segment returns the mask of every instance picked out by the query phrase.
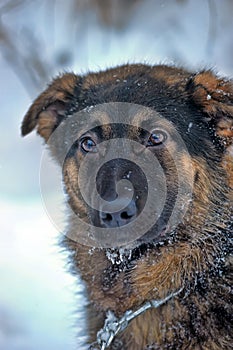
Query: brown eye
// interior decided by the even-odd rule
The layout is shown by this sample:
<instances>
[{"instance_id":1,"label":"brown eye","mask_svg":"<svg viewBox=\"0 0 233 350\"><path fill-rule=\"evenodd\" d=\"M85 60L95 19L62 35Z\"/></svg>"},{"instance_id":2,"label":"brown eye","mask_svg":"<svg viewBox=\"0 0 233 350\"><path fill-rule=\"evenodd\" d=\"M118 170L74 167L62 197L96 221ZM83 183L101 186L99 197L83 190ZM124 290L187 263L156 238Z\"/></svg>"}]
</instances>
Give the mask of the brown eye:
<instances>
[{"instance_id":1,"label":"brown eye","mask_svg":"<svg viewBox=\"0 0 233 350\"><path fill-rule=\"evenodd\" d=\"M147 147L150 147L160 145L164 143L167 138L167 136L165 132L161 130L157 129L153 130L148 140Z\"/></svg>"},{"instance_id":2,"label":"brown eye","mask_svg":"<svg viewBox=\"0 0 233 350\"><path fill-rule=\"evenodd\" d=\"M86 152L96 152L96 143L89 137L84 138L81 142L80 142L82 150Z\"/></svg>"}]
</instances>

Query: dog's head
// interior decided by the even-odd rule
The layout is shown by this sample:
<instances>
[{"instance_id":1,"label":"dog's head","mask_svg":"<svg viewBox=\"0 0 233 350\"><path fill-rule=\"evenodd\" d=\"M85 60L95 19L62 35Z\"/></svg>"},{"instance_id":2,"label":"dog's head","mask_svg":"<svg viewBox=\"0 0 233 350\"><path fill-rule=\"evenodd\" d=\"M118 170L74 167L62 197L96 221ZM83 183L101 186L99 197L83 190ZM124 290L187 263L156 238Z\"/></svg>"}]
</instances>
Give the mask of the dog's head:
<instances>
[{"instance_id":1,"label":"dog's head","mask_svg":"<svg viewBox=\"0 0 233 350\"><path fill-rule=\"evenodd\" d=\"M64 182L70 205L73 211L80 219L98 229L108 229L108 235L111 230L121 228L123 234L116 245L125 245L124 239L128 232L135 233L126 239L133 246L164 242L171 237L176 227L188 221L194 207L198 209L199 215L191 221L201 226L204 216L204 211L218 199L220 186L223 193L226 186L226 175L222 163L227 150L231 148L233 133L233 88L231 82L217 77L210 71L192 74L181 69L163 66L127 65L103 72L90 74L81 77L71 73L60 76L37 98L25 116L22 126L22 134L26 135L35 128L49 145L54 156L62 164ZM131 229L124 231L125 226Z\"/></svg>"}]
</instances>

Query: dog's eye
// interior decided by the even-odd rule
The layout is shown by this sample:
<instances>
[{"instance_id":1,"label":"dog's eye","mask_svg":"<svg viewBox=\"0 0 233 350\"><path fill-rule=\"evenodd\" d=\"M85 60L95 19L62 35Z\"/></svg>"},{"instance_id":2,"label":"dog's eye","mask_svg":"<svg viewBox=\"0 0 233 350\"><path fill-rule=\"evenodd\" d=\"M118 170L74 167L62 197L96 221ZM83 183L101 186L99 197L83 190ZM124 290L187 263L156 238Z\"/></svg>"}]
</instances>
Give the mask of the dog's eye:
<instances>
[{"instance_id":1,"label":"dog's eye","mask_svg":"<svg viewBox=\"0 0 233 350\"><path fill-rule=\"evenodd\" d=\"M147 143L147 147L150 147L160 145L164 143L167 138L167 134L163 131L158 129L154 129L156 130L153 130L149 138Z\"/></svg>"},{"instance_id":2,"label":"dog's eye","mask_svg":"<svg viewBox=\"0 0 233 350\"><path fill-rule=\"evenodd\" d=\"M96 143L89 137L84 138L81 142L80 142L82 150L86 152L96 152Z\"/></svg>"}]
</instances>

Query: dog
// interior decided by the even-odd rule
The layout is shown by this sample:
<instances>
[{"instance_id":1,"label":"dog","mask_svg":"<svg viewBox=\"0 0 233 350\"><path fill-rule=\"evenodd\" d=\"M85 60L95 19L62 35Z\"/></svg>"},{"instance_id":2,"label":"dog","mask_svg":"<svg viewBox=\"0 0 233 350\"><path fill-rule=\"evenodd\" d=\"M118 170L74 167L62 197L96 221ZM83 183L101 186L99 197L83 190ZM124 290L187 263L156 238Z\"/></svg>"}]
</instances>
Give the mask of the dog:
<instances>
[{"instance_id":1,"label":"dog","mask_svg":"<svg viewBox=\"0 0 233 350\"><path fill-rule=\"evenodd\" d=\"M68 249L73 273L80 274L85 285L89 301L86 311L88 334L87 346L91 349L120 349L135 350L158 349L232 349L232 321L231 284L233 156L232 148L233 130L233 84L229 79L218 77L211 69L193 73L181 68L163 65L127 64L103 71L79 75L68 73L58 76L34 102L25 115L22 125L23 136L35 129L49 146L52 155L61 166L65 191L68 199L67 231L62 240L62 245ZM81 192L86 191L89 203Z\"/></svg>"}]
</instances>

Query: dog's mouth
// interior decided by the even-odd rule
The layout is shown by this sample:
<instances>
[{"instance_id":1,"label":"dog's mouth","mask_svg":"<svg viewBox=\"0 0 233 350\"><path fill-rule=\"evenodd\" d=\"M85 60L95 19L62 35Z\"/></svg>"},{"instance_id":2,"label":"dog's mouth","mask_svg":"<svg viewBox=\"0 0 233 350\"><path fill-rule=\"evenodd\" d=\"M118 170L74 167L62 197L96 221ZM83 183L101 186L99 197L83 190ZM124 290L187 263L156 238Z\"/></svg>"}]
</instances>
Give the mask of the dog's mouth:
<instances>
[{"instance_id":1,"label":"dog's mouth","mask_svg":"<svg viewBox=\"0 0 233 350\"><path fill-rule=\"evenodd\" d=\"M136 242L140 245L141 244L155 244L153 245L160 243L161 245L169 238L171 233L171 229L169 224L167 220L166 222L161 216L156 223L152 228L139 238L138 238Z\"/></svg>"},{"instance_id":2,"label":"dog's mouth","mask_svg":"<svg viewBox=\"0 0 233 350\"><path fill-rule=\"evenodd\" d=\"M106 228L109 235L110 236L113 231L113 237L118 234L116 232L121 232L121 239L120 236L118 241L116 238L116 245L118 246L122 244L127 249L132 249L146 245L164 245L171 237L172 229L169 221L173 208L173 201L166 203L160 215L156 211L156 207L142 213L144 209L144 202L142 207L134 197L129 203L128 199L121 198L121 200L117 202L118 205L120 201L122 209L114 212L114 205L111 203L111 209L108 213L104 210L94 210L90 207L89 215L89 219L94 226L92 227L103 228L103 235ZM150 220L150 224L146 227L144 222L149 216ZM126 234L126 238L124 242L124 231Z\"/></svg>"},{"instance_id":3,"label":"dog's mouth","mask_svg":"<svg viewBox=\"0 0 233 350\"><path fill-rule=\"evenodd\" d=\"M112 264L126 267L130 262L138 260L144 256L152 250L155 251L160 251L164 247L174 244L176 237L176 230L170 226L167 221L166 226L163 219L159 219L155 226L149 231L139 238L120 247L106 249L106 257L110 260Z\"/></svg>"},{"instance_id":4,"label":"dog's mouth","mask_svg":"<svg viewBox=\"0 0 233 350\"><path fill-rule=\"evenodd\" d=\"M151 218L156 220L150 222L150 226L144 223L151 214L150 210L148 211L144 210L144 206L140 206L137 201L133 199L130 203L127 199L121 198L122 209L114 212L114 204L111 203L109 213L104 210L94 210L90 207L89 215L89 219L93 227L93 236L102 243L103 241L106 248L105 242L110 242L109 247L113 248L114 253L113 256L117 255L117 259L120 263L123 254L126 259L137 259L147 251L147 248L152 248L165 245L172 241L174 228L172 228L169 220L173 209L173 201L166 203L160 215L159 214ZM119 251L124 252L124 254L116 253ZM156 213L156 209L152 208L153 209L153 213ZM143 214L144 220L140 219ZM100 232L99 228L104 228ZM114 260L111 254L111 260Z\"/></svg>"},{"instance_id":5,"label":"dog's mouth","mask_svg":"<svg viewBox=\"0 0 233 350\"><path fill-rule=\"evenodd\" d=\"M154 236L152 239L152 232L149 232L139 239L125 246L118 248L106 248L106 255L113 265L117 265L123 268L128 266L132 262L140 259L152 250L154 251L157 250L159 251L162 247L170 245L175 242L176 234L175 230L170 231L169 226L164 228L162 231L156 234L154 232Z\"/></svg>"}]
</instances>

